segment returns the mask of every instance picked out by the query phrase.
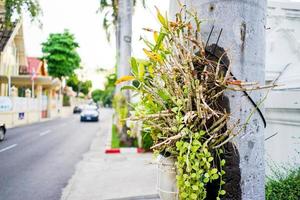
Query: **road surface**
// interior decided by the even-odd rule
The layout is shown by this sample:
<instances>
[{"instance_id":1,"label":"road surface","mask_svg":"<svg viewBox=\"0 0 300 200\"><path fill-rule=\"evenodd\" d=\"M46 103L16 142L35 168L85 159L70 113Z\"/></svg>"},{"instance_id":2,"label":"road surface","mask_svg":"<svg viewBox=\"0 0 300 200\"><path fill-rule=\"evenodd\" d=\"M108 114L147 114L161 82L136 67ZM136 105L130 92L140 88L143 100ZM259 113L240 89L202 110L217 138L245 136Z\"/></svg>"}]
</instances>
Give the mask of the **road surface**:
<instances>
[{"instance_id":1,"label":"road surface","mask_svg":"<svg viewBox=\"0 0 300 200\"><path fill-rule=\"evenodd\" d=\"M96 132L100 131L101 126L101 122L91 123L81 123L79 120L79 115L75 115L68 118L63 118L36 124L16 128L8 129L6 140L0 143L0 200L59 200L61 195L62 190L67 184L69 179L75 171L76 164L82 159L82 155L87 152Z\"/></svg>"}]
</instances>

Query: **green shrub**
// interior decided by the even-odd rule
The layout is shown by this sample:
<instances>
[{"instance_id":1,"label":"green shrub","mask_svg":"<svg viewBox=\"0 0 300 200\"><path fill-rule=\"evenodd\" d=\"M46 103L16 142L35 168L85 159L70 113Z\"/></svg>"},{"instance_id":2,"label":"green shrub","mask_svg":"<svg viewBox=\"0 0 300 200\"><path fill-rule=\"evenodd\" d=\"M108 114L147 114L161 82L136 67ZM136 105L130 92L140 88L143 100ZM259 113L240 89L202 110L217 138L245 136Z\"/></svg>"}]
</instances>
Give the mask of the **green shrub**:
<instances>
[{"instance_id":1,"label":"green shrub","mask_svg":"<svg viewBox=\"0 0 300 200\"><path fill-rule=\"evenodd\" d=\"M128 117L128 112L129 114L128 107L128 106L126 98L121 92L114 94L112 105L115 110L117 115L116 114L118 121L118 127L121 126L119 127L125 126L125 121L124 119Z\"/></svg>"},{"instance_id":2,"label":"green shrub","mask_svg":"<svg viewBox=\"0 0 300 200\"><path fill-rule=\"evenodd\" d=\"M112 126L112 138L111 147L114 148L119 148L120 146L120 141L119 136L116 125L114 123Z\"/></svg>"},{"instance_id":3,"label":"green shrub","mask_svg":"<svg viewBox=\"0 0 300 200\"><path fill-rule=\"evenodd\" d=\"M63 106L67 107L71 105L70 101L70 97L66 95L64 95L63 98Z\"/></svg>"},{"instance_id":4,"label":"green shrub","mask_svg":"<svg viewBox=\"0 0 300 200\"><path fill-rule=\"evenodd\" d=\"M150 150L150 149L153 145L153 141L151 136L149 132L144 132L143 130L142 135L142 148L146 150Z\"/></svg>"},{"instance_id":5,"label":"green shrub","mask_svg":"<svg viewBox=\"0 0 300 200\"><path fill-rule=\"evenodd\" d=\"M266 186L266 200L300 200L300 168L296 169L291 170L286 174L277 171L274 177L268 179Z\"/></svg>"}]
</instances>

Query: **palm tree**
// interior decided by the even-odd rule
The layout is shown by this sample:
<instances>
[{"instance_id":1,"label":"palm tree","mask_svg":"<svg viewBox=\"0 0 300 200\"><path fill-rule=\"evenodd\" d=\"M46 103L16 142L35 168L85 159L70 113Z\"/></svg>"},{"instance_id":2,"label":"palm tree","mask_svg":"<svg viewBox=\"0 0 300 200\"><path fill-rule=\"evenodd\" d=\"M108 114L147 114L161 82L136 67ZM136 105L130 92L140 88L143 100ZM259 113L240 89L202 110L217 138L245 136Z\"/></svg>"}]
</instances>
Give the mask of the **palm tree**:
<instances>
[{"instance_id":1,"label":"palm tree","mask_svg":"<svg viewBox=\"0 0 300 200\"><path fill-rule=\"evenodd\" d=\"M104 14L102 25L104 29L106 32L107 40L110 41L110 39L111 33L115 31L115 35L118 32L117 27L118 18L118 14L119 0L100 0L100 9L99 7L100 12ZM136 6L137 2L137 0L133 0L133 6ZM142 3L145 8L145 0L141 0Z\"/></svg>"}]
</instances>

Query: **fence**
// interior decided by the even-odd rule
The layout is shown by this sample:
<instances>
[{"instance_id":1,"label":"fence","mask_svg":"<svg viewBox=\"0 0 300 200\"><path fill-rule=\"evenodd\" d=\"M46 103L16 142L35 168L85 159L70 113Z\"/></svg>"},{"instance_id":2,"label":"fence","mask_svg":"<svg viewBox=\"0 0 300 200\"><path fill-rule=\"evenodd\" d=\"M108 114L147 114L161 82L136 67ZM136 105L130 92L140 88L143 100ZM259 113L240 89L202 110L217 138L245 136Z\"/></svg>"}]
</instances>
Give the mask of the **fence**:
<instances>
[{"instance_id":1,"label":"fence","mask_svg":"<svg viewBox=\"0 0 300 200\"><path fill-rule=\"evenodd\" d=\"M47 96L42 96L42 98L34 98L12 97L0 97L0 123L5 123L7 127L11 127L16 126L28 124L40 121L44 118L52 118L58 116L60 111L59 109L61 105L58 99L52 99L49 103Z\"/></svg>"}]
</instances>

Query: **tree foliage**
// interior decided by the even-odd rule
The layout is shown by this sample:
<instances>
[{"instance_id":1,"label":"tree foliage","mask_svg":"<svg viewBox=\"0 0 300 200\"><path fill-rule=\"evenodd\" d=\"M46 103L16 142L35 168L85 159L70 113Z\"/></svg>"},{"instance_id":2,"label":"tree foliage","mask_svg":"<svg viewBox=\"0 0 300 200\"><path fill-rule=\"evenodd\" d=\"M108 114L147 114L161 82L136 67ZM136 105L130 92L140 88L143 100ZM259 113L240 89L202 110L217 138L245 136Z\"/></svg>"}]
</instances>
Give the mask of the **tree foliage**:
<instances>
[{"instance_id":1,"label":"tree foliage","mask_svg":"<svg viewBox=\"0 0 300 200\"><path fill-rule=\"evenodd\" d=\"M90 80L86 80L88 81L81 82L81 85L80 90L83 94L87 95L92 87L92 82Z\"/></svg>"},{"instance_id":2,"label":"tree foliage","mask_svg":"<svg viewBox=\"0 0 300 200\"><path fill-rule=\"evenodd\" d=\"M99 102L103 104L104 105L111 106L112 104L113 95L115 90L116 74L111 74L107 76L106 79L105 89L103 90L98 89L93 91L92 94L92 98L95 102Z\"/></svg>"},{"instance_id":3,"label":"tree foliage","mask_svg":"<svg viewBox=\"0 0 300 200\"><path fill-rule=\"evenodd\" d=\"M50 75L58 78L65 77L73 75L75 69L79 68L81 60L79 55L76 50L80 46L75 40L75 36L66 30L62 33L58 33L50 34L46 42L42 43L43 59L47 60L48 67L48 71Z\"/></svg>"},{"instance_id":4,"label":"tree foliage","mask_svg":"<svg viewBox=\"0 0 300 200\"><path fill-rule=\"evenodd\" d=\"M272 169L274 173L273 177L269 177L267 178L266 191L266 199L269 200L299 200L300 198L300 168L290 169L286 169L286 166L282 169L276 167L275 169Z\"/></svg>"},{"instance_id":5,"label":"tree foliage","mask_svg":"<svg viewBox=\"0 0 300 200\"><path fill-rule=\"evenodd\" d=\"M32 19L36 18L39 15L41 11L39 3L37 0L6 0L4 1L5 5L5 20L6 24L10 24L12 20L11 18L15 15L19 16L22 14L22 10L26 10L30 15ZM3 0L2 1L3 3Z\"/></svg>"},{"instance_id":6,"label":"tree foliage","mask_svg":"<svg viewBox=\"0 0 300 200\"><path fill-rule=\"evenodd\" d=\"M110 41L110 38L111 32L115 31L116 25L117 25L118 15L118 8L119 0L100 0L100 12L104 14L102 25L104 29L106 32L107 40ZM135 6L137 2L137 0L133 0L133 5ZM145 7L145 0L141 0L144 7Z\"/></svg>"},{"instance_id":7,"label":"tree foliage","mask_svg":"<svg viewBox=\"0 0 300 200\"><path fill-rule=\"evenodd\" d=\"M80 92L84 94L85 95L87 95L89 92L92 86L92 82L90 80L84 81L85 82L79 80L76 74L73 74L73 75L69 77L67 81L67 85L73 89L73 91L78 92Z\"/></svg>"}]
</instances>

